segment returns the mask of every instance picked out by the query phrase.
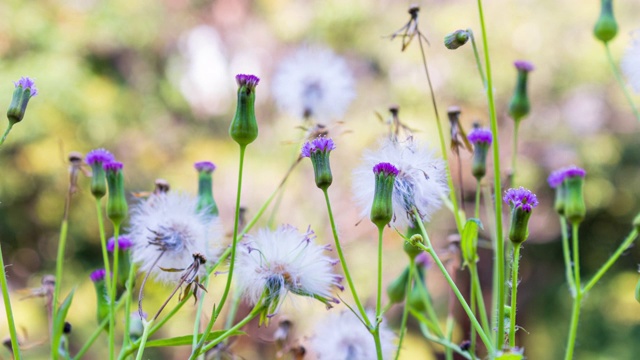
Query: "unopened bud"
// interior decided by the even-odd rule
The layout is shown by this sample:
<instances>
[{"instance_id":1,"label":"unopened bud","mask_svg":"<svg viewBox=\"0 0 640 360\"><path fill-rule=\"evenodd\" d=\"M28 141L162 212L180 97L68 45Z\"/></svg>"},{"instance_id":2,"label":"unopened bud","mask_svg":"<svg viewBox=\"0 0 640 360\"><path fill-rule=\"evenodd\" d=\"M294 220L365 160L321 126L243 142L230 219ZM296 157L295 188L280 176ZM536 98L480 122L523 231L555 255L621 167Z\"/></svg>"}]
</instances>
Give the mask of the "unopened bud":
<instances>
[{"instance_id":1,"label":"unopened bud","mask_svg":"<svg viewBox=\"0 0 640 360\"><path fill-rule=\"evenodd\" d=\"M446 48L453 50L458 48L466 44L470 37L469 31L465 30L458 30L446 35L444 39L444 43Z\"/></svg>"},{"instance_id":2,"label":"unopened bud","mask_svg":"<svg viewBox=\"0 0 640 360\"><path fill-rule=\"evenodd\" d=\"M375 177L375 186L374 197L370 217L372 222L380 228L380 229L388 224L393 219L393 211L392 196L396 177L400 171L396 167L389 163L380 163L374 166L373 170Z\"/></svg>"},{"instance_id":3,"label":"unopened bud","mask_svg":"<svg viewBox=\"0 0 640 360\"><path fill-rule=\"evenodd\" d=\"M258 135L258 128L254 110L255 100L255 88L259 82L259 78L253 75L238 74L236 80L238 85L237 106L235 117L231 123L229 132L232 139L241 146L246 146L254 141Z\"/></svg>"},{"instance_id":4,"label":"unopened bud","mask_svg":"<svg viewBox=\"0 0 640 360\"><path fill-rule=\"evenodd\" d=\"M122 170L123 164L119 162L114 161L103 164L103 167L106 173L106 176L109 192L107 207L107 215L114 225L119 227L127 216L128 212L128 206L125 193L124 184L124 178Z\"/></svg>"},{"instance_id":5,"label":"unopened bud","mask_svg":"<svg viewBox=\"0 0 640 360\"><path fill-rule=\"evenodd\" d=\"M109 314L110 307L109 304L109 293L105 281L106 271L102 268L91 273L90 277L95 287L97 303L97 321L99 325Z\"/></svg>"},{"instance_id":6,"label":"unopened bud","mask_svg":"<svg viewBox=\"0 0 640 360\"><path fill-rule=\"evenodd\" d=\"M534 66L529 62L520 60L513 63L517 70L517 82L513 97L511 99L508 110L509 114L516 123L520 121L530 113L530 102L527 93L527 85L528 73L534 70Z\"/></svg>"},{"instance_id":7,"label":"unopened bud","mask_svg":"<svg viewBox=\"0 0 640 360\"><path fill-rule=\"evenodd\" d=\"M486 163L488 152L492 142L492 134L489 129L479 128L474 128L468 136L468 140L474 145L474 149L472 165L472 173L479 182L486 174Z\"/></svg>"},{"instance_id":8,"label":"unopened bud","mask_svg":"<svg viewBox=\"0 0 640 360\"><path fill-rule=\"evenodd\" d=\"M336 148L335 144L332 139L322 136L304 144L301 150L301 157L310 157L314 170L314 175L316 186L321 189L326 190L332 183L333 178L330 166L330 152Z\"/></svg>"},{"instance_id":9,"label":"unopened bud","mask_svg":"<svg viewBox=\"0 0 640 360\"><path fill-rule=\"evenodd\" d=\"M520 244L528 238L528 223L533 209L539 204L536 195L530 191L522 187L519 188L507 190L504 197L504 201L510 205L511 209L511 222L509 234L509 239L515 244Z\"/></svg>"},{"instance_id":10,"label":"unopened bud","mask_svg":"<svg viewBox=\"0 0 640 360\"><path fill-rule=\"evenodd\" d=\"M213 196L213 191L212 189L213 185L212 174L216 167L212 162L206 161L194 163L195 168L198 172L198 200L197 211L205 211L209 214L215 216L219 214L218 208Z\"/></svg>"},{"instance_id":11,"label":"unopened bud","mask_svg":"<svg viewBox=\"0 0 640 360\"><path fill-rule=\"evenodd\" d=\"M108 151L104 149L96 149L89 152L86 156L85 161L92 169L91 186L90 185L91 191L95 198L99 200L107 194L107 188L105 171L103 167L104 164L115 160L114 156Z\"/></svg>"},{"instance_id":12,"label":"unopened bud","mask_svg":"<svg viewBox=\"0 0 640 360\"><path fill-rule=\"evenodd\" d=\"M595 25L594 29L594 33L595 37L604 43L606 43L613 39L617 34L618 26L613 13L613 0L601 0L601 12L599 17Z\"/></svg>"},{"instance_id":13,"label":"unopened bud","mask_svg":"<svg viewBox=\"0 0 640 360\"><path fill-rule=\"evenodd\" d=\"M38 92L32 79L28 77L22 77L21 79L14 83L15 87L12 100L7 112L7 117L11 126L21 121L24 117L28 103L31 97L36 96Z\"/></svg>"},{"instance_id":14,"label":"unopened bud","mask_svg":"<svg viewBox=\"0 0 640 360\"><path fill-rule=\"evenodd\" d=\"M407 266L403 271L399 277L398 277L389 284L387 288L387 294L391 303L398 303L404 300L406 295L408 278L409 276L410 268Z\"/></svg>"}]
</instances>

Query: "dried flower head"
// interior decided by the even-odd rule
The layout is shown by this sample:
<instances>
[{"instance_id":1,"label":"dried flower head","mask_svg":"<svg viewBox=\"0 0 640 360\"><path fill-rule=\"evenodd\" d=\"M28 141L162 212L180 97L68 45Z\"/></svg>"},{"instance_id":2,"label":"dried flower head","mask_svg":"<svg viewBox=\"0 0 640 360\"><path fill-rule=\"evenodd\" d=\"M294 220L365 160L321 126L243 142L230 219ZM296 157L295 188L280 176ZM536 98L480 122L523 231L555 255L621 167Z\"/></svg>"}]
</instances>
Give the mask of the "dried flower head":
<instances>
[{"instance_id":1,"label":"dried flower head","mask_svg":"<svg viewBox=\"0 0 640 360\"><path fill-rule=\"evenodd\" d=\"M174 192L151 195L148 199L142 201L135 206L131 212L129 237L133 243L132 254L133 261L139 264L141 272L145 273L150 272L155 279L162 282L173 283L180 281L181 273L172 271L163 271L163 269L185 269L193 263L193 254L197 253L204 254L208 261L215 262L220 250L220 241L222 237L222 228L219 218L197 210L197 199L191 196Z\"/></svg>"},{"instance_id":2,"label":"dried flower head","mask_svg":"<svg viewBox=\"0 0 640 360\"><path fill-rule=\"evenodd\" d=\"M329 307L334 303L340 302L332 294L333 287L343 289L340 283L342 277L333 273L332 268L338 262L323 253L330 248L314 243L315 233L309 229L305 232L301 233L295 228L289 225L282 225L274 231L267 229L261 229L254 236L249 236L240 244L238 257L237 276L240 291L248 302L255 304L262 300L268 307L268 316L275 314L285 297L290 292L298 295L316 298Z\"/></svg>"},{"instance_id":3,"label":"dried flower head","mask_svg":"<svg viewBox=\"0 0 640 360\"><path fill-rule=\"evenodd\" d=\"M621 61L621 68L626 77L629 84L634 90L636 93L640 93L640 30L635 30L630 46L626 51Z\"/></svg>"},{"instance_id":4,"label":"dried flower head","mask_svg":"<svg viewBox=\"0 0 640 360\"><path fill-rule=\"evenodd\" d=\"M334 312L329 314L319 323L315 327L315 334L311 339L310 347L315 353L318 359L323 360L345 359L354 360L365 360L376 359L376 349L373 337L368 330L354 314L348 311L343 311L338 313ZM383 321L380 327L380 336L383 358L386 359L392 355L396 346L394 344L395 336ZM375 324L375 315L369 312L368 316Z\"/></svg>"},{"instance_id":5,"label":"dried flower head","mask_svg":"<svg viewBox=\"0 0 640 360\"><path fill-rule=\"evenodd\" d=\"M319 47L303 47L298 50L290 57L284 60L278 68L273 81L273 92L275 101L282 110L295 117L304 118L312 118L318 122L324 123L341 118L355 96L353 77L345 61L334 54L331 50Z\"/></svg>"},{"instance_id":6,"label":"dried flower head","mask_svg":"<svg viewBox=\"0 0 640 360\"><path fill-rule=\"evenodd\" d=\"M354 171L353 189L356 201L362 209L362 216L369 216L375 191L375 179L371 175L371 169L377 164L384 162L392 164L398 171L392 196L394 216L391 223L397 227L411 226L413 222L412 210L414 205L423 221L428 221L433 213L442 206L442 197L447 197L448 189L444 162L433 154L429 149L416 143L411 137L402 142L391 140L384 141L378 150L365 152L363 164Z\"/></svg>"}]
</instances>

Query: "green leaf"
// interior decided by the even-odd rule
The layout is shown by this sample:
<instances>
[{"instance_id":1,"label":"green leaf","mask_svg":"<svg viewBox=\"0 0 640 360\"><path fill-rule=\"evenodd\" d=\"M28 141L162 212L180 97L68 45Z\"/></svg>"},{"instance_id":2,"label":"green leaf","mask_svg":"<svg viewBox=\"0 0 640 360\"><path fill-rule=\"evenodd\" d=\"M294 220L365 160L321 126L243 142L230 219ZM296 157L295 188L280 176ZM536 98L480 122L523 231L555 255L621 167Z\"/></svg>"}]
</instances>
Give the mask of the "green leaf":
<instances>
[{"instance_id":1,"label":"green leaf","mask_svg":"<svg viewBox=\"0 0 640 360\"><path fill-rule=\"evenodd\" d=\"M479 228L482 228L482 224L479 219L471 218L465 224L462 234L460 246L464 261L464 265L474 264L478 261L477 248L478 236Z\"/></svg>"},{"instance_id":2,"label":"green leaf","mask_svg":"<svg viewBox=\"0 0 640 360\"><path fill-rule=\"evenodd\" d=\"M70 306L72 302L75 291L75 287L67 296L56 313L56 316L53 323L53 329L52 344L55 348L59 348L64 325Z\"/></svg>"},{"instance_id":3,"label":"green leaf","mask_svg":"<svg viewBox=\"0 0 640 360\"><path fill-rule=\"evenodd\" d=\"M186 335L182 336L170 338L151 340L146 343L146 348L153 347L180 346L187 345L191 345L193 340L193 335ZM205 341L211 341L216 339L222 335L227 331L224 330L210 332ZM246 333L242 331L232 331L227 337L243 335L246 335ZM200 341L203 335L202 333L198 335L198 341Z\"/></svg>"}]
</instances>

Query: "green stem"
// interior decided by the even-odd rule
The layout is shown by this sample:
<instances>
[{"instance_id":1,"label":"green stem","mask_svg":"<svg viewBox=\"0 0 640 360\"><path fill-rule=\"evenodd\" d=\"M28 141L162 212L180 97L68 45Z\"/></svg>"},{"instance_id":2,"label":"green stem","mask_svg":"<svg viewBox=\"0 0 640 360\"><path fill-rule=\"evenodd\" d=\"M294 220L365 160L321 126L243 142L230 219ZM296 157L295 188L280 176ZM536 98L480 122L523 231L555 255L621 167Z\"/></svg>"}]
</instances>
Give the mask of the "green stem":
<instances>
[{"instance_id":1,"label":"green stem","mask_svg":"<svg viewBox=\"0 0 640 360\"><path fill-rule=\"evenodd\" d=\"M72 359L80 359L89 349L102 332L107 326L109 322L109 318L104 318L98 326L94 331L87 341L77 353ZM130 297L129 294L131 293L128 288L123 295L123 296L116 306L116 309L119 309L124 303L122 300L124 297L125 299Z\"/></svg>"},{"instance_id":2,"label":"green stem","mask_svg":"<svg viewBox=\"0 0 640 360\"><path fill-rule=\"evenodd\" d=\"M475 359L475 356L471 355L466 351L462 350L457 344L454 344L447 340L441 337L437 337L429 333L428 329L424 323L420 323L420 328L422 333L425 338L433 342L441 345L445 347L445 348L449 348L453 350L465 358L470 360Z\"/></svg>"},{"instance_id":3,"label":"green stem","mask_svg":"<svg viewBox=\"0 0 640 360\"><path fill-rule=\"evenodd\" d=\"M263 305L263 301L259 301L258 305L256 305L252 311L242 320L232 327L227 330L217 338L208 343L207 345L202 348L201 353L205 353L210 350L215 346L226 339L249 322L257 316L260 312L264 310L265 306ZM192 354L189 359L192 360L199 354Z\"/></svg>"},{"instance_id":4,"label":"green stem","mask_svg":"<svg viewBox=\"0 0 640 360\"><path fill-rule=\"evenodd\" d=\"M470 269L472 279L471 280L473 285L472 290L475 295L478 307L478 311L480 315L481 322L484 330L487 335L491 331L486 310L482 291L478 273L477 268L474 264Z\"/></svg>"},{"instance_id":5,"label":"green stem","mask_svg":"<svg viewBox=\"0 0 640 360\"><path fill-rule=\"evenodd\" d=\"M495 349L500 349L504 341L504 323L501 316L504 303L505 303L505 268L504 243L502 221L502 204L499 198L502 193L501 186L500 158L499 145L499 141L494 141L492 149L494 164L494 193L498 198L495 202L495 212L496 232L494 254L495 259L494 264L494 271L496 274L496 280L493 285L497 290L493 291L498 295L495 301L495 309L494 320L496 323L495 344ZM482 0L477 0L478 10L481 27L484 52L487 81L486 91L489 107L491 130L494 139L498 139L498 127L493 90L493 84L488 42L482 4Z\"/></svg>"},{"instance_id":6,"label":"green stem","mask_svg":"<svg viewBox=\"0 0 640 360\"><path fill-rule=\"evenodd\" d=\"M574 272L576 288L576 294L574 298L571 322L569 329L568 341L567 342L565 360L569 360L573 359L573 355L579 320L581 303L582 297L584 293L581 288L580 281L579 250L578 232L579 224L573 222L572 227L573 254L574 266Z\"/></svg>"},{"instance_id":7,"label":"green stem","mask_svg":"<svg viewBox=\"0 0 640 360\"><path fill-rule=\"evenodd\" d=\"M562 241L563 255L565 266L565 272L571 295L575 297L576 292L575 279L573 275L573 267L571 261L571 254L569 246L569 242L567 228L567 222L565 216L560 216L561 229Z\"/></svg>"},{"instance_id":8,"label":"green stem","mask_svg":"<svg viewBox=\"0 0 640 360\"><path fill-rule=\"evenodd\" d=\"M382 308L381 304L382 294L382 248L383 234L384 226L378 226L378 241L377 282L376 309L376 322L374 332L373 332L377 355L378 360L382 360L383 358L380 336L379 330L381 321L381 312Z\"/></svg>"},{"instance_id":9,"label":"green stem","mask_svg":"<svg viewBox=\"0 0 640 360\"><path fill-rule=\"evenodd\" d=\"M477 219L481 218L480 217L480 211L481 187L480 182L478 179L477 184L475 198L475 208L474 217Z\"/></svg>"},{"instance_id":10,"label":"green stem","mask_svg":"<svg viewBox=\"0 0 640 360\"><path fill-rule=\"evenodd\" d=\"M519 121L515 121L514 124L513 149L512 147L512 169L510 186L515 187L516 185L516 175L517 161L518 147Z\"/></svg>"},{"instance_id":11,"label":"green stem","mask_svg":"<svg viewBox=\"0 0 640 360\"><path fill-rule=\"evenodd\" d=\"M447 317L446 326L446 338L448 342L452 342L454 323L453 315L450 312ZM453 353L451 348L447 347L445 349L445 356L446 360L453 360Z\"/></svg>"},{"instance_id":12,"label":"green stem","mask_svg":"<svg viewBox=\"0 0 640 360\"><path fill-rule=\"evenodd\" d=\"M113 262L113 271L111 275L110 303L110 315L113 319L113 327L109 333L109 347L111 356L110 359L114 359L115 353L115 319L116 315L115 304L117 297L117 282L119 262L119 244L118 240L120 228L120 225L114 223L114 239ZM109 273L107 273L106 277L109 277Z\"/></svg>"},{"instance_id":13,"label":"green stem","mask_svg":"<svg viewBox=\"0 0 640 360\"><path fill-rule=\"evenodd\" d=\"M432 246L423 224L419 221L419 216L414 209L414 215L417 221L416 222L420 228L423 238L427 245L419 243L415 245L429 253L440 270L465 311L472 325L478 333L489 353L489 354L493 354L494 348L489 338L485 333L478 321L472 312L469 306L446 269L446 268L435 252Z\"/></svg>"},{"instance_id":14,"label":"green stem","mask_svg":"<svg viewBox=\"0 0 640 360\"><path fill-rule=\"evenodd\" d=\"M144 352L147 340L150 335L150 330L154 321L153 317L150 321L146 322L144 322L144 328L143 335L142 335L136 358L136 360L141 360Z\"/></svg>"},{"instance_id":15,"label":"green stem","mask_svg":"<svg viewBox=\"0 0 640 360\"><path fill-rule=\"evenodd\" d=\"M605 47L607 58L616 79L625 96L626 99L630 105L634 115L639 122L640 120L640 113L634 103L619 72L611 54L610 49L608 43L605 43Z\"/></svg>"},{"instance_id":16,"label":"green stem","mask_svg":"<svg viewBox=\"0 0 640 360\"><path fill-rule=\"evenodd\" d=\"M470 28L466 30L470 35L473 50L476 63L483 85L483 86L486 90L487 87L487 83L480 59L479 54L475 40L475 38L471 29Z\"/></svg>"},{"instance_id":17,"label":"green stem","mask_svg":"<svg viewBox=\"0 0 640 360\"><path fill-rule=\"evenodd\" d=\"M194 321L193 334L192 345L192 349L195 349L198 343L198 335L200 332L201 319L203 308L204 303L204 299L200 297L198 304ZM205 278L203 284L204 288L208 288L209 283L210 279L210 273L208 273Z\"/></svg>"},{"instance_id":18,"label":"green stem","mask_svg":"<svg viewBox=\"0 0 640 360\"><path fill-rule=\"evenodd\" d=\"M136 272L135 270L136 266L131 260L129 261L130 265L129 272L126 283L126 291L121 297L127 294L125 298L125 308L124 312L125 314L124 333L122 347L121 349L123 350L127 347L130 342L130 333L131 311L131 306L132 296L128 296L128 294L133 294L134 281Z\"/></svg>"},{"instance_id":19,"label":"green stem","mask_svg":"<svg viewBox=\"0 0 640 360\"><path fill-rule=\"evenodd\" d=\"M13 124L9 123L9 124L2 137L0 140L0 146L3 145L7 137L13 126Z\"/></svg>"},{"instance_id":20,"label":"green stem","mask_svg":"<svg viewBox=\"0 0 640 360\"><path fill-rule=\"evenodd\" d=\"M477 309L477 303L475 289L475 284L471 279L470 284L470 301L469 299L471 309L475 316L478 317ZM476 335L475 330L472 326L470 333L470 352L475 355L476 352ZM471 278L472 280L473 276L471 273L471 267L469 267Z\"/></svg>"},{"instance_id":21,"label":"green stem","mask_svg":"<svg viewBox=\"0 0 640 360\"><path fill-rule=\"evenodd\" d=\"M510 321L509 340L509 344L511 348L515 347L516 316L517 300L518 277L519 263L521 244L514 244L513 251L512 279L511 284L511 304Z\"/></svg>"},{"instance_id":22,"label":"green stem","mask_svg":"<svg viewBox=\"0 0 640 360\"><path fill-rule=\"evenodd\" d=\"M11 339L11 345L14 359L18 360L21 359L21 354L15 324L11 303L9 294L4 261L2 251L0 246L0 269L2 273L0 277L0 286L2 289L2 293L5 310ZM56 285L56 291L59 286ZM52 348L52 353L54 351ZM57 348L56 353L57 355ZM6 132L5 135L6 138ZM3 139L4 142L4 136Z\"/></svg>"},{"instance_id":23,"label":"green stem","mask_svg":"<svg viewBox=\"0 0 640 360\"><path fill-rule=\"evenodd\" d=\"M448 185L450 190L449 194L451 203L452 203L454 210L454 216L457 228L459 233L462 234L462 221L460 218L460 214L458 206L457 198L450 169L448 159L448 154L441 122L438 111L435 96L428 69L426 56L425 53L421 33L417 35L424 68L430 91L431 99L434 110L442 154L445 164L447 164L446 169Z\"/></svg>"},{"instance_id":24,"label":"green stem","mask_svg":"<svg viewBox=\"0 0 640 360\"><path fill-rule=\"evenodd\" d=\"M106 274L105 279L107 289L111 290L111 278L110 274L112 274L108 253L106 236L102 212L101 199L96 198L96 207L98 223L104 266ZM112 359L115 352L115 335L113 334L115 330L115 314L110 311L108 318L109 318L109 353Z\"/></svg>"},{"instance_id":25,"label":"green stem","mask_svg":"<svg viewBox=\"0 0 640 360\"><path fill-rule=\"evenodd\" d=\"M58 302L61 284L63 270L64 258L68 229L67 211L65 211L65 216L62 222L60 231L56 265L55 285L52 303L53 307L53 322L55 325L58 309ZM51 355L54 360L58 358L59 352L58 350L59 344L51 343ZM61 331L61 329L52 329L52 334L57 331ZM52 340L57 337L56 336L52 336Z\"/></svg>"},{"instance_id":26,"label":"green stem","mask_svg":"<svg viewBox=\"0 0 640 360\"><path fill-rule=\"evenodd\" d=\"M430 322L434 324L434 328L432 330L438 337L444 338L444 334L440 326L440 322L436 312L433 306L433 304L424 284L420 284L418 287L418 291L419 291L426 308L427 315L429 318ZM420 281L420 277L418 275L416 280Z\"/></svg>"},{"instance_id":27,"label":"green stem","mask_svg":"<svg viewBox=\"0 0 640 360\"><path fill-rule=\"evenodd\" d=\"M354 300L362 318L362 320L370 329L371 323L361 302L358 295L350 273L343 253L338 234L332 210L330 201L327 190L323 189L325 200L327 206L328 214L331 226L335 244L336 250L338 254L341 265L350 290L354 298Z\"/></svg>"},{"instance_id":28,"label":"green stem","mask_svg":"<svg viewBox=\"0 0 640 360\"><path fill-rule=\"evenodd\" d=\"M616 251L598 271L587 283L583 288L582 293L585 294L597 283L617 260L632 244L635 240L638 235L638 231L635 229L631 231L631 232L619 247Z\"/></svg>"},{"instance_id":29,"label":"green stem","mask_svg":"<svg viewBox=\"0 0 640 360\"><path fill-rule=\"evenodd\" d=\"M406 331L407 321L408 317L409 309L408 297L411 292L411 287L413 280L415 269L415 258L410 258L409 270L409 274L406 285L405 290L405 300L399 332L399 337L396 355L395 360L399 359L403 341Z\"/></svg>"}]
</instances>

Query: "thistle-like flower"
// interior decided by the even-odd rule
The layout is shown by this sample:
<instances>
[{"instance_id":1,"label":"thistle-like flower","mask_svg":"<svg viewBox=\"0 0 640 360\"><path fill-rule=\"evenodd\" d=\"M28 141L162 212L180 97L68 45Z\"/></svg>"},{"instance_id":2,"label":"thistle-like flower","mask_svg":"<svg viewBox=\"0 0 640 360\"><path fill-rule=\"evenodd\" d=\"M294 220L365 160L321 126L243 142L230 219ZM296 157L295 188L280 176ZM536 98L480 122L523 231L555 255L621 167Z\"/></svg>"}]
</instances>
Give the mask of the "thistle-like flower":
<instances>
[{"instance_id":1,"label":"thistle-like flower","mask_svg":"<svg viewBox=\"0 0 640 360\"><path fill-rule=\"evenodd\" d=\"M197 211L198 200L191 196L174 192L154 194L136 205L131 211L129 237L133 243L132 254L133 261L139 265L141 272L148 273L158 281L173 284L179 282L182 274L174 269L184 269L188 267L194 262L193 258L194 254L204 254L208 262L216 262L220 249L220 241L222 237L222 228L219 218L211 215L205 211ZM204 266L199 270L204 274Z\"/></svg>"},{"instance_id":2,"label":"thistle-like flower","mask_svg":"<svg viewBox=\"0 0 640 360\"><path fill-rule=\"evenodd\" d=\"M275 101L281 109L292 116L306 119L311 118L320 123L324 123L341 118L355 96L353 77L345 61L328 49L316 47L303 47L295 52L290 58L284 60L276 72L273 83L273 92Z\"/></svg>"},{"instance_id":3,"label":"thistle-like flower","mask_svg":"<svg viewBox=\"0 0 640 360\"><path fill-rule=\"evenodd\" d=\"M635 30L631 45L627 50L624 55L621 62L621 66L622 70L626 77L629 84L634 90L636 93L640 93L640 30Z\"/></svg>"},{"instance_id":4,"label":"thistle-like flower","mask_svg":"<svg viewBox=\"0 0 640 360\"><path fill-rule=\"evenodd\" d=\"M478 127L471 131L467 139L474 145L474 152L472 166L472 173L479 181L486 173L486 161L489 148L492 142L492 132L488 129Z\"/></svg>"},{"instance_id":5,"label":"thistle-like flower","mask_svg":"<svg viewBox=\"0 0 640 360\"><path fill-rule=\"evenodd\" d=\"M24 117L28 103L31 97L36 96L38 92L32 79L28 77L22 77L16 82L14 82L15 88L12 100L7 112L7 116L11 126L18 122L20 122Z\"/></svg>"},{"instance_id":6,"label":"thistle-like flower","mask_svg":"<svg viewBox=\"0 0 640 360\"><path fill-rule=\"evenodd\" d=\"M333 178L330 166L329 156L331 151L336 148L335 144L332 139L321 136L313 140L305 143L301 150L301 157L310 157L314 169L315 181L318 188L326 190L331 185Z\"/></svg>"},{"instance_id":7,"label":"thistle-like flower","mask_svg":"<svg viewBox=\"0 0 640 360\"><path fill-rule=\"evenodd\" d=\"M290 292L297 295L312 297L322 302L330 309L332 303L340 303L332 294L332 288L344 289L340 284L342 277L333 273L331 268L339 262L323 254L331 247L318 245L313 241L316 237L313 231L309 229L305 232L301 233L295 228L289 225L283 225L274 231L266 229L259 230L256 235L249 236L240 244L236 267L239 289L249 303L254 304L262 303L266 308L261 315L261 322L266 321L277 312L285 297Z\"/></svg>"},{"instance_id":8,"label":"thistle-like flower","mask_svg":"<svg viewBox=\"0 0 640 360\"><path fill-rule=\"evenodd\" d=\"M318 359L323 360L347 359L352 360L365 360L376 359L376 349L373 337L367 329L355 315L348 311L344 311L337 313L331 313L315 326L315 334L310 341L310 347L315 353ZM380 326L380 336L383 358L387 359L391 358L395 348L395 336L384 322ZM375 315L369 312L368 316L375 324Z\"/></svg>"},{"instance_id":9,"label":"thistle-like flower","mask_svg":"<svg viewBox=\"0 0 640 360\"><path fill-rule=\"evenodd\" d=\"M395 182L392 199L394 215L391 224L400 228L411 226L414 222L412 212L415 207L423 221L428 221L433 213L442 206L442 198L447 196L448 189L444 162L425 147L418 144L411 137L402 142L391 140L384 141L378 150L365 152L363 164L354 171L353 189L356 201L362 209L362 216L369 216L375 191L375 178L371 176L371 169L380 162L386 162L391 164L399 170Z\"/></svg>"},{"instance_id":10,"label":"thistle-like flower","mask_svg":"<svg viewBox=\"0 0 640 360\"><path fill-rule=\"evenodd\" d=\"M575 166L569 166L552 172L548 178L549 185L556 190L556 196L554 206L557 212L561 215L566 217L571 223L578 223L582 221L586 213L586 207L584 202L583 189L584 178L587 172L583 169Z\"/></svg>"},{"instance_id":11,"label":"thistle-like flower","mask_svg":"<svg viewBox=\"0 0 640 360\"><path fill-rule=\"evenodd\" d=\"M529 190L522 187L517 188L519 189L512 188L506 191L503 199L511 208L511 225L509 233L509 238L514 244L519 244L525 241L528 237L528 222L533 209L538 205L538 201L536 195Z\"/></svg>"}]
</instances>

